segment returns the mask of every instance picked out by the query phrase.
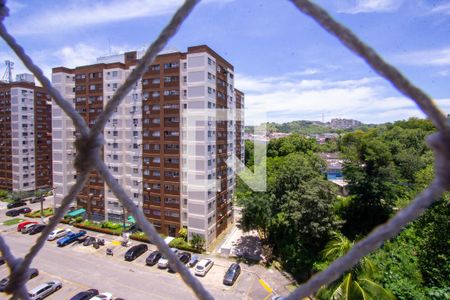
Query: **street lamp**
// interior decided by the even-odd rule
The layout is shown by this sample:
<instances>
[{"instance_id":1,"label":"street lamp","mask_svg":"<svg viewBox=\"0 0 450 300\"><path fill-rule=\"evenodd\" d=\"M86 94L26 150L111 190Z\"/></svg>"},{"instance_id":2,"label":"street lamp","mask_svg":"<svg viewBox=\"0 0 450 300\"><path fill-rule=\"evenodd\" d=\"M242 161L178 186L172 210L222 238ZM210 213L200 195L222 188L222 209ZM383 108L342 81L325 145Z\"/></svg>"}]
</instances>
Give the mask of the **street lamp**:
<instances>
[{"instance_id":1,"label":"street lamp","mask_svg":"<svg viewBox=\"0 0 450 300\"><path fill-rule=\"evenodd\" d=\"M43 207L43 203L45 199L44 200L44 196L40 196L39 198L40 202L41 210L40 209L41 215L41 223L44 224L45 224L44 219Z\"/></svg>"},{"instance_id":2,"label":"street lamp","mask_svg":"<svg viewBox=\"0 0 450 300\"><path fill-rule=\"evenodd\" d=\"M91 221L92 219L91 204L94 194L93 193L89 193L88 201L87 205L88 211L88 220Z\"/></svg>"}]
</instances>

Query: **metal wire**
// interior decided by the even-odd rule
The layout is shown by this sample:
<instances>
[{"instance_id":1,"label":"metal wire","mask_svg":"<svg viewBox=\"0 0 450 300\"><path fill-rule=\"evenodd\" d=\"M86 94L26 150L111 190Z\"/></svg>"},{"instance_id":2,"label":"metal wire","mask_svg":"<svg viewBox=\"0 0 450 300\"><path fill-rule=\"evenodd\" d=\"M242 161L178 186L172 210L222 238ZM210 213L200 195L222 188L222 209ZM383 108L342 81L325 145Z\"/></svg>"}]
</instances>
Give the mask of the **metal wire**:
<instances>
[{"instance_id":1,"label":"metal wire","mask_svg":"<svg viewBox=\"0 0 450 300\"><path fill-rule=\"evenodd\" d=\"M202 285L176 257L158 234L154 227L145 217L114 178L103 161L99 149L103 143L102 132L106 123L115 109L132 88L133 84L138 80L188 16L199 0L186 0L147 51L136 67L107 104L104 111L98 118L90 130L84 120L51 84L42 71L8 32L2 22L9 13L4 0L0 0L0 35L27 67L36 77L56 102L72 120L79 134L76 140L77 156L74 164L78 172L77 180L63 200L54 216L24 259L15 258L2 236L0 236L0 249L10 269L10 281L6 289L13 299L29 299L25 284L28 278L29 266L42 248L48 236L65 214L70 204L82 189L90 171L97 169L114 194L135 218L139 226L166 257L180 274L182 279L193 291L199 299L214 299ZM336 260L325 270L317 274L291 294L286 299L300 299L314 294L321 286L331 283L346 271L350 269L363 257L376 249L385 241L393 237L408 223L416 219L433 201L441 196L443 192L450 189L450 129L444 116L434 104L430 97L410 82L395 68L387 63L373 50L348 29L336 21L323 9L307 0L290 0L299 10L312 18L322 27L337 38L348 48L367 62L371 68L387 80L399 91L414 101L433 122L440 132L430 137L428 143L435 153L436 160L435 164L436 178L427 189L423 192L407 207L399 212L387 222L373 231L364 239L359 242L344 256Z\"/></svg>"}]
</instances>

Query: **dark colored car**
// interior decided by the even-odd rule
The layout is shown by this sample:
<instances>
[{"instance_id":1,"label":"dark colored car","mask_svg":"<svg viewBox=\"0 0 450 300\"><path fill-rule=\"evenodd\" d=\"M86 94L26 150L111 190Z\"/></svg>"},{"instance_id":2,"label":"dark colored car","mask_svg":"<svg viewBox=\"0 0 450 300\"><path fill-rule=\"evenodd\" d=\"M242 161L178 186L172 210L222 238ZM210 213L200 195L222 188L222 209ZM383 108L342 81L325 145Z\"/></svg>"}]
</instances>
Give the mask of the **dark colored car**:
<instances>
[{"instance_id":1,"label":"dark colored car","mask_svg":"<svg viewBox=\"0 0 450 300\"><path fill-rule=\"evenodd\" d=\"M83 236L79 238L78 237L77 241L79 244L83 243L91 236Z\"/></svg>"},{"instance_id":2,"label":"dark colored car","mask_svg":"<svg viewBox=\"0 0 450 300\"><path fill-rule=\"evenodd\" d=\"M89 246L95 243L96 239L95 237L90 236L86 238L83 243L83 246Z\"/></svg>"},{"instance_id":3,"label":"dark colored car","mask_svg":"<svg viewBox=\"0 0 450 300\"><path fill-rule=\"evenodd\" d=\"M32 210L28 207L26 207L18 209L19 213L22 214L30 213L31 211Z\"/></svg>"},{"instance_id":4,"label":"dark colored car","mask_svg":"<svg viewBox=\"0 0 450 300\"><path fill-rule=\"evenodd\" d=\"M125 260L128 261L132 261L144 253L148 250L148 246L145 244L140 244L132 247L125 253Z\"/></svg>"},{"instance_id":5,"label":"dark colored car","mask_svg":"<svg viewBox=\"0 0 450 300\"><path fill-rule=\"evenodd\" d=\"M177 255L177 256L180 261L184 264L186 264L190 261L191 257L191 254L187 252L182 252ZM174 267L173 269L170 263L169 266L168 271L171 272L175 272Z\"/></svg>"},{"instance_id":6,"label":"dark colored car","mask_svg":"<svg viewBox=\"0 0 450 300\"><path fill-rule=\"evenodd\" d=\"M2 257L0 257L0 265L6 264L5 263L5 259Z\"/></svg>"},{"instance_id":7,"label":"dark colored car","mask_svg":"<svg viewBox=\"0 0 450 300\"><path fill-rule=\"evenodd\" d=\"M9 282L9 277L4 277L0 282L0 292L4 292L5 289ZM29 271L30 271L29 275L30 273L29 279L31 279L39 275L39 271L35 268L30 268Z\"/></svg>"},{"instance_id":8,"label":"dark colored car","mask_svg":"<svg viewBox=\"0 0 450 300\"><path fill-rule=\"evenodd\" d=\"M188 266L192 268L193 267L199 262L200 258L198 255L193 255L188 263Z\"/></svg>"},{"instance_id":9,"label":"dark colored car","mask_svg":"<svg viewBox=\"0 0 450 300\"><path fill-rule=\"evenodd\" d=\"M8 211L4 214L7 216L12 217L18 216L20 213L18 209L13 209Z\"/></svg>"},{"instance_id":10,"label":"dark colored car","mask_svg":"<svg viewBox=\"0 0 450 300\"><path fill-rule=\"evenodd\" d=\"M21 206L25 206L26 204L26 202L24 201L15 201L17 202L8 203L7 205L7 209L16 208Z\"/></svg>"},{"instance_id":11,"label":"dark colored car","mask_svg":"<svg viewBox=\"0 0 450 300\"><path fill-rule=\"evenodd\" d=\"M86 300L90 299L95 296L99 295L99 291L96 289L91 289L84 291L80 292L71 298L69 299L72 300Z\"/></svg>"},{"instance_id":12,"label":"dark colored car","mask_svg":"<svg viewBox=\"0 0 450 300\"><path fill-rule=\"evenodd\" d=\"M223 284L232 286L240 274L241 270L241 268L239 264L235 263L233 263L229 268L226 273L223 280Z\"/></svg>"},{"instance_id":13,"label":"dark colored car","mask_svg":"<svg viewBox=\"0 0 450 300\"><path fill-rule=\"evenodd\" d=\"M153 251L146 259L146 265L152 266L156 264L161 257L162 256L160 252L158 251Z\"/></svg>"},{"instance_id":14,"label":"dark colored car","mask_svg":"<svg viewBox=\"0 0 450 300\"><path fill-rule=\"evenodd\" d=\"M37 203L45 201L45 198L43 197L36 197L38 198L34 198L30 200L30 203Z\"/></svg>"},{"instance_id":15,"label":"dark colored car","mask_svg":"<svg viewBox=\"0 0 450 300\"><path fill-rule=\"evenodd\" d=\"M47 225L40 224L38 224L34 226L33 227L29 232L30 235L34 235L43 231L46 226Z\"/></svg>"}]
</instances>

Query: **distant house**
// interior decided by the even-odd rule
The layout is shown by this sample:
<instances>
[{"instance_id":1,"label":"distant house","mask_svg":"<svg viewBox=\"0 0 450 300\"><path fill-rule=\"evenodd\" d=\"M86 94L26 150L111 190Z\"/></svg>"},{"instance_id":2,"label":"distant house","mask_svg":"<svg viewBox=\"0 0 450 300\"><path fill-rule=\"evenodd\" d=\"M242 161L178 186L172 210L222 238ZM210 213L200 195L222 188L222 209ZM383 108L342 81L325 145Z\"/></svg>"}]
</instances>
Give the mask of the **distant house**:
<instances>
[{"instance_id":1,"label":"distant house","mask_svg":"<svg viewBox=\"0 0 450 300\"><path fill-rule=\"evenodd\" d=\"M333 140L337 140L339 136L339 134L335 133L322 133L320 134L312 134L308 136L311 138L317 139L316 140L318 144L324 144L329 141Z\"/></svg>"},{"instance_id":2,"label":"distant house","mask_svg":"<svg viewBox=\"0 0 450 300\"><path fill-rule=\"evenodd\" d=\"M349 194L346 188L347 183L344 179L343 172L343 166L344 160L340 158L340 153L335 152L333 153L320 153L319 156L325 161L327 165L327 169L325 171L328 180L332 182L338 186L339 190L339 194L345 196Z\"/></svg>"}]
</instances>

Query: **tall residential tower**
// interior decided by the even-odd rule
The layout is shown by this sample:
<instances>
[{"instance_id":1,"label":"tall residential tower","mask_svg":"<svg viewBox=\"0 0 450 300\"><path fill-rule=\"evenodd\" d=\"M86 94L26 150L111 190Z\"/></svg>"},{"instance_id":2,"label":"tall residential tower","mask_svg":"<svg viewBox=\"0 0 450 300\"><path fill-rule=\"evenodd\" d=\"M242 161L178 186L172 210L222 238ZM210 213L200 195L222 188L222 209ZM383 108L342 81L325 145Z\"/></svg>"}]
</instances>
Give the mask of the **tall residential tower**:
<instances>
[{"instance_id":1,"label":"tall residential tower","mask_svg":"<svg viewBox=\"0 0 450 300\"><path fill-rule=\"evenodd\" d=\"M242 109L244 104L244 94L234 88L234 67L210 48L203 46L188 47L188 52L165 52L160 54L125 98L104 129L103 159L114 176L127 192L129 196L161 233L175 237L181 228L187 228L190 239L194 233L202 236L209 245L233 220L232 200L235 187L236 155L243 160L243 119L217 117L216 109ZM88 125L92 125L114 93L135 67L142 54L135 51L119 55L98 58L97 64L70 69L62 67L53 68L53 83L84 118ZM72 122L55 104L52 109L54 150L53 155L55 198L57 206L77 177L72 165L75 152L73 141L76 134ZM120 222L128 215L96 171L91 173L86 186L77 198L77 207L86 208L89 217L95 220L108 220ZM203 120L190 125L190 118L196 114Z\"/></svg>"},{"instance_id":2,"label":"tall residential tower","mask_svg":"<svg viewBox=\"0 0 450 300\"><path fill-rule=\"evenodd\" d=\"M52 168L51 107L50 98L44 89L35 85L34 78L31 74L19 74L14 82L0 82L0 189L12 191L32 191L40 189L52 189Z\"/></svg>"}]
</instances>

